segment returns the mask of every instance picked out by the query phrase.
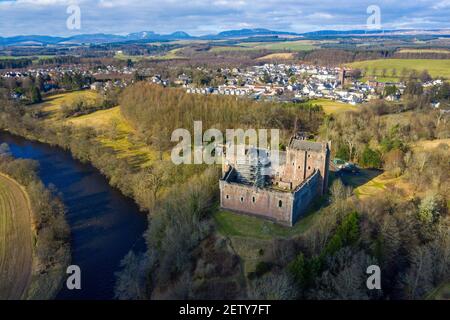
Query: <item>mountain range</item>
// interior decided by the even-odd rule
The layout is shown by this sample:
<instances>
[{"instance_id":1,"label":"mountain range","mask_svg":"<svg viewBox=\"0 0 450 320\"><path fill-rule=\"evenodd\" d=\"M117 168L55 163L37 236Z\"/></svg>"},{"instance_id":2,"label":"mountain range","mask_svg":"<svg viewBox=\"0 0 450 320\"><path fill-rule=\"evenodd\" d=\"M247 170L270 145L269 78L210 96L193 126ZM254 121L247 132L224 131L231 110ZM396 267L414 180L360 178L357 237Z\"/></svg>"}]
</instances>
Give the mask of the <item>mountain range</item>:
<instances>
[{"instance_id":1,"label":"mountain range","mask_svg":"<svg viewBox=\"0 0 450 320\"><path fill-rule=\"evenodd\" d=\"M344 36L366 36L383 34L386 35L429 35L450 36L450 30L446 29L426 30L407 29L399 30L347 30L343 31L331 30L325 30L303 33L299 33L269 30L269 29L258 28L256 29L244 29L224 31L217 34L213 34L201 36L192 36L183 31L179 31L169 34L159 34L152 31L146 31L131 33L127 35L105 34L101 33L97 34L83 34L67 37L48 36L36 35L25 35L9 37L0 37L0 46L23 45L54 45L58 44L62 45L67 44L94 44L145 41L143 42L159 41L190 40L198 39L199 40L223 40L237 38L269 36L277 36L306 38L317 37Z\"/></svg>"}]
</instances>

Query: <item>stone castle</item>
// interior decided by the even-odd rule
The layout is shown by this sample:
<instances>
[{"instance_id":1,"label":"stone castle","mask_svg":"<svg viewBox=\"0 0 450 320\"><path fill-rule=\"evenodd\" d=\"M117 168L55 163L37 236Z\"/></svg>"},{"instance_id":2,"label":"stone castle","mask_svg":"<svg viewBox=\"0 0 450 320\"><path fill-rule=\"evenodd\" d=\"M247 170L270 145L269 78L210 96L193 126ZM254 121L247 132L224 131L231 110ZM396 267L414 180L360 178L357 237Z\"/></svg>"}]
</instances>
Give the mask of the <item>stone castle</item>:
<instances>
[{"instance_id":1,"label":"stone castle","mask_svg":"<svg viewBox=\"0 0 450 320\"><path fill-rule=\"evenodd\" d=\"M247 148L245 162L235 157L227 157L223 164L220 182L220 205L224 209L265 218L284 225L293 226L301 216L305 214L312 201L317 197L322 195L327 191L328 181L330 150L328 143L307 141L304 135L299 134L291 139L285 152L279 152L279 160L277 164L271 162L271 152L265 149Z\"/></svg>"}]
</instances>

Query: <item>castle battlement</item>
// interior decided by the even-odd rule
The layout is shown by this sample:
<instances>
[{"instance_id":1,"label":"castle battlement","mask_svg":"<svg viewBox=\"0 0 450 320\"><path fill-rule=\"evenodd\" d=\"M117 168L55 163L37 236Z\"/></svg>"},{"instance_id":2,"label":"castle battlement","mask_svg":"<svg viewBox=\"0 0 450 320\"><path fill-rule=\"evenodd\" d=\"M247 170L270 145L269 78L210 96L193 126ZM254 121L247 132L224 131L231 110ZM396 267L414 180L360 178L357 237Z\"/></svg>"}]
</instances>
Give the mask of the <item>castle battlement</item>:
<instances>
[{"instance_id":1,"label":"castle battlement","mask_svg":"<svg viewBox=\"0 0 450 320\"><path fill-rule=\"evenodd\" d=\"M267 157L243 163L233 159L223 166L223 177L220 181L220 188L221 208L262 217L287 225L292 226L306 211L313 199L325 193L327 189L330 151L328 143L308 141L302 135L291 138L287 151L280 155L278 164L271 164ZM261 154L271 155L267 150Z\"/></svg>"}]
</instances>

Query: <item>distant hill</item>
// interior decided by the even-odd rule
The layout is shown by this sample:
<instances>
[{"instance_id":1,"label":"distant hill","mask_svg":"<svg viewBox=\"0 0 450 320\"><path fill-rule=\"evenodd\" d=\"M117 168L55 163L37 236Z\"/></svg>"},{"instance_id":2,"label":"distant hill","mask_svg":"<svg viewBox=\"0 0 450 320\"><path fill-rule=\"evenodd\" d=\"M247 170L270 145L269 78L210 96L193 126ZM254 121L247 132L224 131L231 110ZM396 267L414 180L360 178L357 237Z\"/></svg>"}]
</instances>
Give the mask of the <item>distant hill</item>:
<instances>
[{"instance_id":1,"label":"distant hill","mask_svg":"<svg viewBox=\"0 0 450 320\"><path fill-rule=\"evenodd\" d=\"M133 33L126 35L105 34L101 33L97 34L82 34L69 37L61 37L34 35L6 37L0 37L0 46L23 45L44 45L67 44L94 44L124 42L143 41L167 41L197 39L214 40L243 38L287 36L295 36L307 38L347 36L362 36L383 34L386 35L425 35L450 36L450 30L417 30L413 29L391 30L345 30L341 31L335 30L324 30L302 33L298 33L281 31L277 31L261 28L254 29L242 29L225 31L215 34L194 37L183 31L179 31L169 34L159 34L152 31L145 31Z\"/></svg>"},{"instance_id":2,"label":"distant hill","mask_svg":"<svg viewBox=\"0 0 450 320\"><path fill-rule=\"evenodd\" d=\"M260 36L273 35L299 35L299 34L291 32L275 31L266 29L258 28L256 29L248 29L232 30L221 32L216 35L216 37L223 38L241 37L244 36L255 36L262 35Z\"/></svg>"}]
</instances>

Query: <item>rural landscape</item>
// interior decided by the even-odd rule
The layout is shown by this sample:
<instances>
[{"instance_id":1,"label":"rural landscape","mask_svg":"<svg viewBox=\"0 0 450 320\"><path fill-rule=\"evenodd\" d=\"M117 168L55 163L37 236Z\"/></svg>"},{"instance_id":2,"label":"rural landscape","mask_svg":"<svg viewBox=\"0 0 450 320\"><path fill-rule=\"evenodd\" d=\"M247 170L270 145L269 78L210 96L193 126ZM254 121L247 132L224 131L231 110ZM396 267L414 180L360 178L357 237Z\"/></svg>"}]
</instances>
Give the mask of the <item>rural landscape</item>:
<instances>
[{"instance_id":1,"label":"rural landscape","mask_svg":"<svg viewBox=\"0 0 450 320\"><path fill-rule=\"evenodd\" d=\"M42 35L0 28L0 300L450 300L450 26L365 28L350 25L335 30L324 22L331 17L317 14L319 28L306 29L245 27L241 28L221 28L216 32L177 31L167 27L167 31L109 30L53 33L51 28ZM0 4L0 10L13 10L18 4Z\"/></svg>"}]
</instances>

